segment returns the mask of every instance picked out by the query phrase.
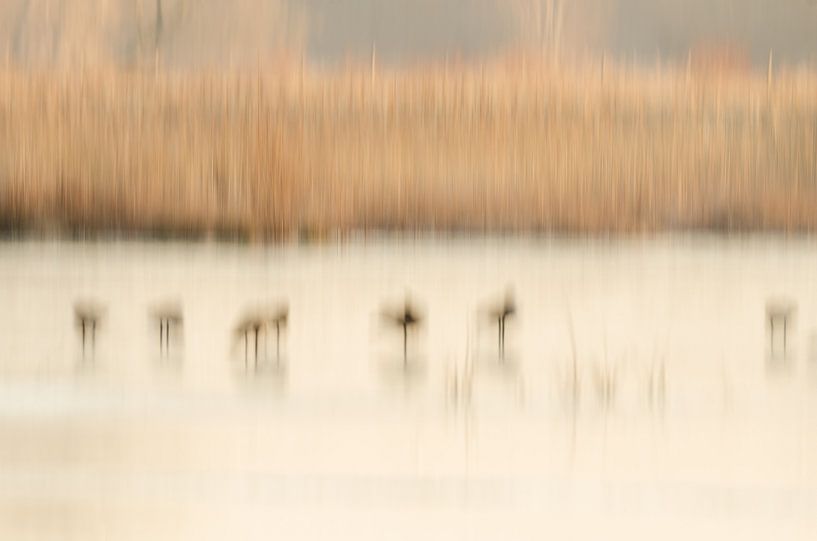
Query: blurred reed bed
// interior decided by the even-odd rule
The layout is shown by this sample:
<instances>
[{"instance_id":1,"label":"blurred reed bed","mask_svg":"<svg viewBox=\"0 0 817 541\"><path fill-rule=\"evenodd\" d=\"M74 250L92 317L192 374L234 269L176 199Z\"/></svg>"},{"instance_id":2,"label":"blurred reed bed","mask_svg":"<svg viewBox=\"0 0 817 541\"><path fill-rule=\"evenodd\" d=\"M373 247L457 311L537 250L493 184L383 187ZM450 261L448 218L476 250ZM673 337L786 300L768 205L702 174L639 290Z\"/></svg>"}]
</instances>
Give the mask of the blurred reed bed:
<instances>
[{"instance_id":1,"label":"blurred reed bed","mask_svg":"<svg viewBox=\"0 0 817 541\"><path fill-rule=\"evenodd\" d=\"M359 230L528 231L595 233L704 229L724 231L768 230L811 231L817 224L817 71L781 69L769 77L765 72L700 70L691 66L636 66L595 58L569 64L519 55L481 64L438 64L390 71L359 65L320 71L286 64L228 73L81 70L72 72L1 71L0 76L0 226L7 231L89 235L102 232L151 235L220 236L266 239L345 233Z\"/></svg>"}]
</instances>

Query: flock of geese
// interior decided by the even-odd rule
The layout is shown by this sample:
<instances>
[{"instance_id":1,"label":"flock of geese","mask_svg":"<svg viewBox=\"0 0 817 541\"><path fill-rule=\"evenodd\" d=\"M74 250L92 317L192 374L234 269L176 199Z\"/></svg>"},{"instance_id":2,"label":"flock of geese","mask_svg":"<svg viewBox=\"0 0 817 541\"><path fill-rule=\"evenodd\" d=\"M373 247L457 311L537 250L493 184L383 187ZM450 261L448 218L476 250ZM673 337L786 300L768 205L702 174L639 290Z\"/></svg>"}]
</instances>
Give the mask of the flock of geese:
<instances>
[{"instance_id":1,"label":"flock of geese","mask_svg":"<svg viewBox=\"0 0 817 541\"><path fill-rule=\"evenodd\" d=\"M259 356L259 339L271 329L275 329L276 343L276 361L280 361L280 346L281 330L286 328L289 312L287 303L283 302L272 306L255 308L247 311L241 316L233 332L234 344L243 338L245 366L248 362L250 345L249 340L253 338L255 363L257 368ZM165 302L151 307L148 315L159 326L159 348L162 356L169 355L172 332L181 329L184 320L181 302ZM77 326L81 334L82 351L84 359L89 345L92 353L95 347L97 330L105 316L105 307L99 303L88 300L75 302L74 311Z\"/></svg>"},{"instance_id":2,"label":"flock of geese","mask_svg":"<svg viewBox=\"0 0 817 541\"><path fill-rule=\"evenodd\" d=\"M255 365L257 369L259 357L259 338L263 338L266 344L266 333L274 329L276 349L276 362L280 361L280 350L281 332L286 329L289 318L289 306L285 301L269 306L248 310L240 317L233 331L233 343L238 343L243 339L245 368L248 364L251 338ZM403 365L408 366L408 338L410 332L421 325L424 319L423 312L408 294L400 306L383 308L380 313L383 322L391 326L402 329ZM96 333L105 315L105 307L97 302L85 300L75 303L74 310L76 323L81 336L83 358L86 357L88 345L93 353L96 340ZM164 302L151 308L148 315L159 327L159 348L162 355L169 355L171 332L182 327L184 318L181 304L177 302ZM505 333L507 320L516 314L516 304L510 287L502 299L483 309L481 314L497 325L498 353L500 362L505 360Z\"/></svg>"},{"instance_id":3,"label":"flock of geese","mask_svg":"<svg viewBox=\"0 0 817 541\"><path fill-rule=\"evenodd\" d=\"M289 306L285 301L273 305L246 311L239 319L233 331L233 344L243 340L245 366L248 366L250 343L252 337L254 363L257 369L259 357L259 339L263 337L266 344L267 333L274 329L276 349L276 363L280 361L281 352L280 347L282 329L286 330L289 318ZM770 352L773 357L781 352L784 359L787 352L787 334L797 307L791 300L769 300L766 306L766 316L770 332ZM424 321L423 311L407 296L401 305L381 309L380 316L384 322L402 331L402 354L404 367L408 364L408 343L409 333ZM169 355L171 332L182 327L184 318L181 304L177 302L166 302L150 308L149 316L159 327L159 347L162 355ZM94 351L97 330L105 314L104 306L92 301L80 301L75 304L75 318L81 337L83 358L85 358L88 342ZM508 288L502 300L491 304L482 310L482 315L496 325L499 361L503 362L505 358L505 337L507 320L515 315L517 310L512 290ZM782 351L777 351L775 338L779 331L782 336Z\"/></svg>"}]
</instances>

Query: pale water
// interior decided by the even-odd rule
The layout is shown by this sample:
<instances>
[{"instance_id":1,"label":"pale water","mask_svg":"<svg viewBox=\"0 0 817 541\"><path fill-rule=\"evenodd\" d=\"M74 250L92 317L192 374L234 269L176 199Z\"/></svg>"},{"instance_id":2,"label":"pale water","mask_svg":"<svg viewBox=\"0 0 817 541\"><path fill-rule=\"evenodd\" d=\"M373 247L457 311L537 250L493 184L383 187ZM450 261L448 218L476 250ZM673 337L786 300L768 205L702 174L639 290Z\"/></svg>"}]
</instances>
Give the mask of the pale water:
<instances>
[{"instance_id":1,"label":"pale water","mask_svg":"<svg viewBox=\"0 0 817 541\"><path fill-rule=\"evenodd\" d=\"M0 539L587 539L814 539L817 525L817 242L766 237L735 239L702 236L600 241L542 239L374 240L322 246L259 247L216 244L8 242L0 245ZM243 339L234 344L233 328L246 307L279 300L290 303L290 319L276 360L274 336L261 341L261 362L255 370L252 349L245 369ZM408 345L408 368L403 368L401 331L385 327L378 314L385 302L399 303L409 291L427 317ZM173 336L169 358L160 356L158 330L147 315L151 304L177 298L184 308L184 330ZM83 355L73 313L75 300L94 298L106 307L94 352ZM799 306L788 331L787 353L773 352L765 316L766 300L783 297ZM519 311L508 323L506 361L498 359L496 324L479 314L511 286Z\"/></svg>"}]
</instances>

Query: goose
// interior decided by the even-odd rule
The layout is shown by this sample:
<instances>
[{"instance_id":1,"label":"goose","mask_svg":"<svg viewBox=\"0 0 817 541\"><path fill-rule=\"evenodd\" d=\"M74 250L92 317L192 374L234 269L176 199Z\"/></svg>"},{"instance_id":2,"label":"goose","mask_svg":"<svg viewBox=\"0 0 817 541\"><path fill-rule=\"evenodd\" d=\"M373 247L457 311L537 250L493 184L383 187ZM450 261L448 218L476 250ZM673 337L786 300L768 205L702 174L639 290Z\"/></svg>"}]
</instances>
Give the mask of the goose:
<instances>
[{"instance_id":1,"label":"goose","mask_svg":"<svg viewBox=\"0 0 817 541\"><path fill-rule=\"evenodd\" d=\"M508 288L503 299L499 302L487 308L485 312L489 319L497 322L498 338L498 351L500 361L504 361L505 355L505 336L506 322L509 317L513 317L516 313L516 305L512 289Z\"/></svg>"},{"instance_id":2,"label":"goose","mask_svg":"<svg viewBox=\"0 0 817 541\"><path fill-rule=\"evenodd\" d=\"M783 355L785 358L787 347L787 334L790 321L793 317L796 311L796 304L792 301L788 299L769 299L766 305L766 317L769 324L770 332L770 350L773 357L775 354L775 334L776 323L782 323Z\"/></svg>"},{"instance_id":3,"label":"goose","mask_svg":"<svg viewBox=\"0 0 817 541\"><path fill-rule=\"evenodd\" d=\"M82 349L83 357L85 359L87 336L90 332L90 337L92 352L95 350L95 339L96 331L104 316L104 308L100 305L93 301L87 300L77 301L74 306L75 319L77 326L81 329Z\"/></svg>"},{"instance_id":4,"label":"goose","mask_svg":"<svg viewBox=\"0 0 817 541\"><path fill-rule=\"evenodd\" d=\"M280 362L280 341L281 329L287 327L289 315L289 309L287 303L280 303L274 306L258 308L247 310L239 320L234 330L234 336L237 341L243 336L245 353L245 368L248 362L249 335L253 333L254 341L254 358L256 369L258 364L258 346L259 334L267 332L269 327L274 327L276 331L276 362Z\"/></svg>"},{"instance_id":5,"label":"goose","mask_svg":"<svg viewBox=\"0 0 817 541\"><path fill-rule=\"evenodd\" d=\"M385 308L381 310L381 317L386 323L397 327L401 327L403 332L403 365L407 366L407 344L408 332L410 328L414 328L420 325L424 318L420 310L413 304L408 296L407 296L402 306L398 308Z\"/></svg>"},{"instance_id":6,"label":"goose","mask_svg":"<svg viewBox=\"0 0 817 541\"><path fill-rule=\"evenodd\" d=\"M159 324L160 336L160 351L164 354L169 354L171 328L179 328L183 323L183 312L180 302L167 302L159 304L153 307L150 312L151 317Z\"/></svg>"}]
</instances>

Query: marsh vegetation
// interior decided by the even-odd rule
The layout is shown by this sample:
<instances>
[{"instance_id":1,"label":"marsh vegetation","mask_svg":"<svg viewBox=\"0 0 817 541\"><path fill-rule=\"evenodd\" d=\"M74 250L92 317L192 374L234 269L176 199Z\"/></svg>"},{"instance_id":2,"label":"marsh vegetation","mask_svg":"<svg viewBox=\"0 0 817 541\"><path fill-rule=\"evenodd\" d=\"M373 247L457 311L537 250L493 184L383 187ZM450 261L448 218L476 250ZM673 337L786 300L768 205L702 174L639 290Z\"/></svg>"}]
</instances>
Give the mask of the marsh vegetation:
<instances>
[{"instance_id":1,"label":"marsh vegetation","mask_svg":"<svg viewBox=\"0 0 817 541\"><path fill-rule=\"evenodd\" d=\"M562 64L550 58L518 55L478 64L439 63L392 71L354 64L338 70L320 70L286 59L251 70L212 73L105 70L91 69L66 72L0 70L0 225L4 230L87 234L117 233L278 239L298 234L322 236L360 230L627 232L699 229L812 231L817 221L817 76L812 71L780 68L772 74L735 70L710 71L693 64L644 67L593 58Z\"/></svg>"}]
</instances>

